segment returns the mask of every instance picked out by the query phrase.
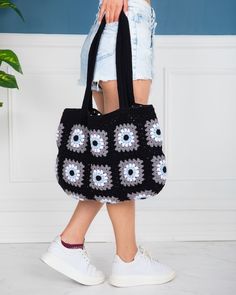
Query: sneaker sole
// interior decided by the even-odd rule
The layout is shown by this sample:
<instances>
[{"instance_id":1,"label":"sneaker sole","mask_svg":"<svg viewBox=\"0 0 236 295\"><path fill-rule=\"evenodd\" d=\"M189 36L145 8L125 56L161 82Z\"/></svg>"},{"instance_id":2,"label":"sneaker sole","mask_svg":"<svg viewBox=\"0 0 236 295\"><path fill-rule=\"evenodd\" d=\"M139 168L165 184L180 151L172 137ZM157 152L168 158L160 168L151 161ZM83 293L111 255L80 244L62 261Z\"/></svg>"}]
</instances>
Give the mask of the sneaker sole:
<instances>
[{"instance_id":1,"label":"sneaker sole","mask_svg":"<svg viewBox=\"0 0 236 295\"><path fill-rule=\"evenodd\" d=\"M89 277L77 272L75 269L53 254L49 252L45 252L39 259L48 265L55 270L63 274L73 280L82 284L87 285L94 285L99 284L103 282L105 278L93 278Z\"/></svg>"},{"instance_id":2,"label":"sneaker sole","mask_svg":"<svg viewBox=\"0 0 236 295\"><path fill-rule=\"evenodd\" d=\"M110 276L109 281L110 284L117 287L125 287L141 285L157 284L161 284L166 283L172 280L176 277L176 273L174 271L172 274L161 279L156 277L157 276L148 276L150 277L144 276L135 276L129 277L113 276L115 275Z\"/></svg>"}]
</instances>

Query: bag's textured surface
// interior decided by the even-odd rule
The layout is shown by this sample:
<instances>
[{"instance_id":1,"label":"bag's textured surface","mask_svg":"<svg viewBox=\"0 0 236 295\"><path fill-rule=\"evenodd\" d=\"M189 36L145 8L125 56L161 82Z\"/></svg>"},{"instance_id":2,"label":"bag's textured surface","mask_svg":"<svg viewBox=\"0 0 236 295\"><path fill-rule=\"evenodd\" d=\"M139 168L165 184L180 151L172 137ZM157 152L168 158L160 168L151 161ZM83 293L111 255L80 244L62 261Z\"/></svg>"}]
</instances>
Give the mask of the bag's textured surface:
<instances>
[{"instance_id":1,"label":"bag's textured surface","mask_svg":"<svg viewBox=\"0 0 236 295\"><path fill-rule=\"evenodd\" d=\"M125 14L121 12L119 19L119 27L117 37L117 71L120 108L107 114L102 114L92 107L91 85L97 48L105 22L104 18L91 46L89 57L87 85L82 108L78 109L67 108L63 112L57 131L57 141L58 153L56 159L56 176L59 184L68 195L81 200L95 200L101 202L117 203L122 201L136 199L146 199L159 193L165 184L167 175L166 160L162 148L163 139L158 120L152 105L142 105L134 102L132 83L132 69L130 72L130 44L128 24Z\"/></svg>"}]
</instances>

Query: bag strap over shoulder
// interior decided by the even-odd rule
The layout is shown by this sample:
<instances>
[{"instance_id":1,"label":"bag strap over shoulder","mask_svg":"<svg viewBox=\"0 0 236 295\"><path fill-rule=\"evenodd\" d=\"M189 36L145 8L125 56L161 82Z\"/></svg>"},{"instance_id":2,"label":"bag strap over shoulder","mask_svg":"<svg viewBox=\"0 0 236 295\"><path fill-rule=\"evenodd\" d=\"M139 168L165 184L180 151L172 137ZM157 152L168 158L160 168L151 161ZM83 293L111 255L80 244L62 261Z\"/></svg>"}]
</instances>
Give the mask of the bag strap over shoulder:
<instances>
[{"instance_id":1,"label":"bag strap over shoulder","mask_svg":"<svg viewBox=\"0 0 236 295\"><path fill-rule=\"evenodd\" d=\"M132 59L131 40L130 35L129 24L128 19L124 12L122 7L122 9L119 16L118 27L116 42L116 63L117 83L119 99L119 103L120 109L125 109L130 107L135 103L133 87ZM90 47L88 58L87 77L86 89L85 92L82 107L83 109L92 110L92 93L91 86L93 79L97 53L100 40L103 31L106 23L105 16L104 15L100 25L96 34L94 37Z\"/></svg>"}]
</instances>

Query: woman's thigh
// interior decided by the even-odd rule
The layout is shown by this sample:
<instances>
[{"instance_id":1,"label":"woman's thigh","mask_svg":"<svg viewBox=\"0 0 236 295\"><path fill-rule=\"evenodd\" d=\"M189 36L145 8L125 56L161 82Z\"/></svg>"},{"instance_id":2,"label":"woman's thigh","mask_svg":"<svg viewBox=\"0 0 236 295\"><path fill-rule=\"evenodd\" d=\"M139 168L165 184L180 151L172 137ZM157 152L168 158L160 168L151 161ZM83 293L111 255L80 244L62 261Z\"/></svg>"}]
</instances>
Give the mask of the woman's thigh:
<instances>
[{"instance_id":1,"label":"woman's thigh","mask_svg":"<svg viewBox=\"0 0 236 295\"><path fill-rule=\"evenodd\" d=\"M104 99L103 92L98 91L94 90L92 90L92 95L94 99L98 110L102 113L104 112Z\"/></svg>"},{"instance_id":2,"label":"woman's thigh","mask_svg":"<svg viewBox=\"0 0 236 295\"><path fill-rule=\"evenodd\" d=\"M100 84L102 88L103 98L103 111L104 113L108 113L115 110L119 108L119 98L117 88L117 82L116 80L104 81L100 80L99 83ZM149 79L139 79L137 80L133 80L133 86L134 92L135 102L143 104L147 104L149 96L151 84L152 81Z\"/></svg>"}]
</instances>

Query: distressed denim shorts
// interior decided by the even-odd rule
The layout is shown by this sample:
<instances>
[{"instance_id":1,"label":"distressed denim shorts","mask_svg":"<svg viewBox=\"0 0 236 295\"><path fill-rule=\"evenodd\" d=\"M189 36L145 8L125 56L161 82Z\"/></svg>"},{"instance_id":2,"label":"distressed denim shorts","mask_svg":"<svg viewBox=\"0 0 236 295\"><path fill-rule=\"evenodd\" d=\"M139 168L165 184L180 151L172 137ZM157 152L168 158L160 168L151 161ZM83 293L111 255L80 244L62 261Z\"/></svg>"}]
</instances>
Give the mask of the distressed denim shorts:
<instances>
[{"instance_id":1,"label":"distressed denim shorts","mask_svg":"<svg viewBox=\"0 0 236 295\"><path fill-rule=\"evenodd\" d=\"M128 10L127 14L129 24L131 40L132 58L132 62L133 80L140 79L153 79L154 75L154 71L153 66L154 62L153 37L155 33L155 29L157 24L156 19L156 14L154 8L145 0L128 0ZM108 80L117 80L115 58L116 40L118 25L118 21L106 23L101 37L96 58L93 80L91 87L91 89L102 93L102 89L99 84L99 80L107 81ZM78 83L81 85L86 86L87 76L87 68L89 48L94 37L99 27L98 19L99 11L103 0L99 0L98 9L94 22L82 46L80 56L80 75Z\"/></svg>"}]
</instances>

